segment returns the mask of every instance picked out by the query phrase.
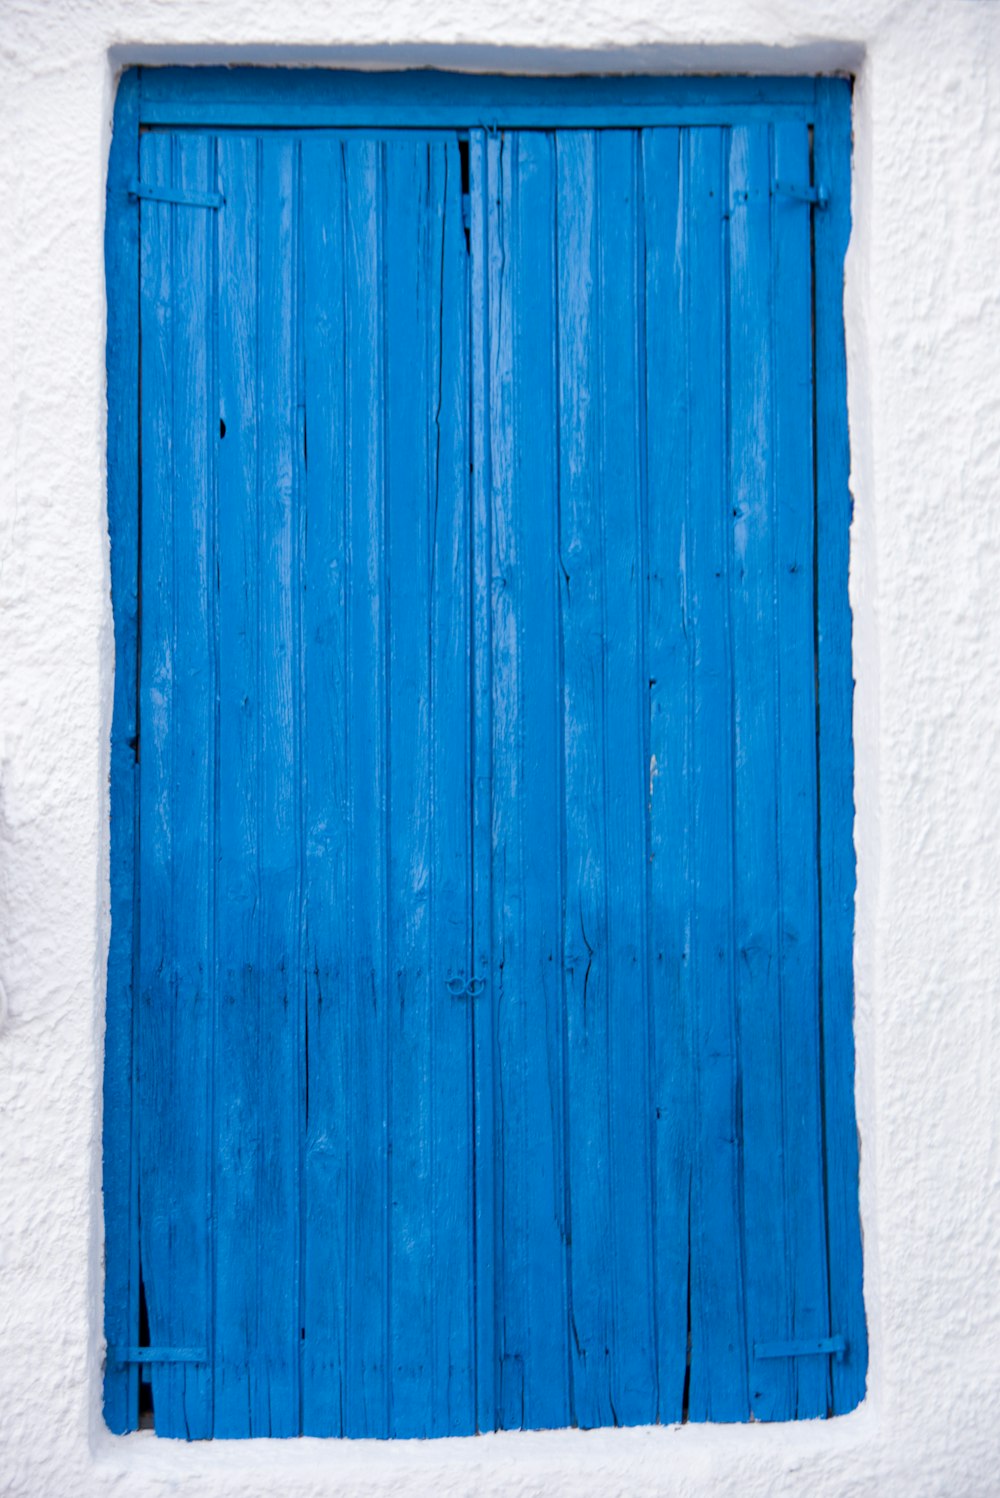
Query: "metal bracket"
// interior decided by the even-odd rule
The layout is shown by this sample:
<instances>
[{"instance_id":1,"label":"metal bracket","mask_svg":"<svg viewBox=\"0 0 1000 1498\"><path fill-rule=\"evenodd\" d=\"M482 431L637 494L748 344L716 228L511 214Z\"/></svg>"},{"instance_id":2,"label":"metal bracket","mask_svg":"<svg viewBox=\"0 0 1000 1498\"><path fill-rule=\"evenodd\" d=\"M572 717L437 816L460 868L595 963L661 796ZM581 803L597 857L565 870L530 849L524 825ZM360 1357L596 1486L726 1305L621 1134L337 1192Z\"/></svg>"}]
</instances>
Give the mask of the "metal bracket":
<instances>
[{"instance_id":1,"label":"metal bracket","mask_svg":"<svg viewBox=\"0 0 1000 1498\"><path fill-rule=\"evenodd\" d=\"M772 193L777 196L788 197L815 205L820 208L826 207L829 201L829 195L826 188L822 185L815 186L795 184L776 180L772 184Z\"/></svg>"},{"instance_id":2,"label":"metal bracket","mask_svg":"<svg viewBox=\"0 0 1000 1498\"><path fill-rule=\"evenodd\" d=\"M845 1337L841 1333L829 1337L813 1340L754 1343L754 1356L759 1359L787 1358L816 1355L834 1355L841 1361L846 1351L847 1345Z\"/></svg>"},{"instance_id":3,"label":"metal bracket","mask_svg":"<svg viewBox=\"0 0 1000 1498\"><path fill-rule=\"evenodd\" d=\"M225 199L220 193L190 191L185 189L143 183L137 178L133 178L128 184L128 196L133 199L144 199L187 206L219 209L224 205Z\"/></svg>"}]
</instances>

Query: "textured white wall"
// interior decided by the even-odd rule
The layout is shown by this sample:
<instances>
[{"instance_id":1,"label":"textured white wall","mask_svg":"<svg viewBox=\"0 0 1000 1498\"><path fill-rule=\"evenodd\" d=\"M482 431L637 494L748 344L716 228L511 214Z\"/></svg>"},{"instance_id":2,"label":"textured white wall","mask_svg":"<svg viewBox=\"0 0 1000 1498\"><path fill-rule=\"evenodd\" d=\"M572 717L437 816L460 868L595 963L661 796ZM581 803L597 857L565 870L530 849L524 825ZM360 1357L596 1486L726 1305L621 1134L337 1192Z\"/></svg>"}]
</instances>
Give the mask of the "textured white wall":
<instances>
[{"instance_id":1,"label":"textured white wall","mask_svg":"<svg viewBox=\"0 0 1000 1498\"><path fill-rule=\"evenodd\" d=\"M1000 1240L997 1109L1000 1086L1000 250L1000 5L989 0L513 0L506 5L415 0L4 0L0 24L0 979L10 1004L0 1046L0 1493L55 1498L195 1492L210 1498L332 1494L773 1495L975 1498L1000 1493ZM434 1443L247 1442L186 1447L145 1433L116 1440L100 1419L102 1262L100 1088L108 917L108 743L113 663L105 492L103 197L116 69L128 62L229 60L395 65L418 62L520 71L856 71L854 226L846 289L855 502L852 579L855 626L858 894L856 957L859 1120L871 1366L866 1405L840 1421L792 1426L508 1435Z\"/></svg>"}]
</instances>

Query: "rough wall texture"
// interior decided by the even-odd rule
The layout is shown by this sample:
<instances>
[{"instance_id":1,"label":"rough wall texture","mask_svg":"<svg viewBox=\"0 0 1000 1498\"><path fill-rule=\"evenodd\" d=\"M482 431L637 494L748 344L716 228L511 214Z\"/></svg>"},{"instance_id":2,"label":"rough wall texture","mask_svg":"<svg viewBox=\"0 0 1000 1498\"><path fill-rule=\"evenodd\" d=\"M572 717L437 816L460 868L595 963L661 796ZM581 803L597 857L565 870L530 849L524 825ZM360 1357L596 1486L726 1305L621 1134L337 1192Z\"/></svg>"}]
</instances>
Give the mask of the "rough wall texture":
<instances>
[{"instance_id":1,"label":"rough wall texture","mask_svg":"<svg viewBox=\"0 0 1000 1498\"><path fill-rule=\"evenodd\" d=\"M325 1493L776 1495L985 1495L1000 1492L1000 1230L998 870L1000 838L1000 267L994 226L1000 183L1000 5L990 0L718 0L567 0L453 7L436 0L214 0L6 0L0 16L0 978L9 1010L0 1039L0 1492L21 1495L309 1495ZM226 60L390 64L425 62L506 70L856 71L854 231L846 284L855 511L852 551L856 696L858 900L856 937L858 1090L871 1368L866 1405L841 1421L790 1426L510 1435L435 1443L252 1443L186 1447L145 1434L113 1440L100 1422L102 1260L100 1086L108 916L108 742L113 664L105 491L103 197L115 74L125 62Z\"/></svg>"}]
</instances>

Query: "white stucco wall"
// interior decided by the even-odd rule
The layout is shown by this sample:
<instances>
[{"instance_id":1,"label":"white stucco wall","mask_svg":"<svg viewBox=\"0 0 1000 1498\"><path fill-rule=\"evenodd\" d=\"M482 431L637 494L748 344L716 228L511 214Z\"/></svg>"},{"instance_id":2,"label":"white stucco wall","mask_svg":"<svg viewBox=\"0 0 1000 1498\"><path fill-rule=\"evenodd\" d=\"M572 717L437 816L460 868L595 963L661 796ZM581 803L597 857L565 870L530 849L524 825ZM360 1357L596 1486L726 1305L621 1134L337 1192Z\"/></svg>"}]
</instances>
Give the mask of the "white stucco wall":
<instances>
[{"instance_id":1,"label":"white stucco wall","mask_svg":"<svg viewBox=\"0 0 1000 1498\"><path fill-rule=\"evenodd\" d=\"M0 978L10 1010L0 1034L0 1493L44 1498L195 1493L210 1498L333 1494L772 1495L975 1498L1000 1492L1000 1138L1000 232L1000 3L976 0L513 0L505 6L437 0L5 0L0 10ZM861 1189L871 1356L868 1399L860 1410L833 1423L513 1435L429 1443L247 1442L186 1446L142 1434L115 1440L102 1427L101 1067L108 926L108 750L113 662L105 484L103 201L115 75L125 62L229 60L391 65L419 62L500 70L856 71L854 229L846 284L855 511L852 542L858 874L856 970Z\"/></svg>"}]
</instances>

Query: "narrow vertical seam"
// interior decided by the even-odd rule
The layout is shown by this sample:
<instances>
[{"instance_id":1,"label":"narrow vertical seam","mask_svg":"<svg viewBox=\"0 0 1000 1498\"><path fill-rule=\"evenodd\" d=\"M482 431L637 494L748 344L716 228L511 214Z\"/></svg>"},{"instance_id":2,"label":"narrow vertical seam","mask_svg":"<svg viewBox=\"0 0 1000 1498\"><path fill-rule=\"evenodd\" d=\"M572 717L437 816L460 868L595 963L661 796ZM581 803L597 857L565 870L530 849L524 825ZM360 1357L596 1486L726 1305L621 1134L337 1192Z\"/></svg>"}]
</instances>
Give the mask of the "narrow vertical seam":
<instances>
[{"instance_id":1,"label":"narrow vertical seam","mask_svg":"<svg viewBox=\"0 0 1000 1498\"><path fill-rule=\"evenodd\" d=\"M177 509L176 480L177 397L175 373L177 369L177 310L175 300L175 284L178 269L177 226L178 207L170 204L167 208L170 225L170 465L169 488L170 516L169 529L171 582L169 700L169 789L167 795L172 800L176 785L177 743L177 708L178 596L176 523ZM177 1075L176 1022L179 988L175 840L173 818L167 817L169 871L170 951L158 953L161 971L169 973L168 1041L165 1048L169 1054L171 1076ZM170 1333L176 1334L177 1309L170 1303L176 1291L174 1236L171 1232L166 1239L166 1285L170 1287L165 1305ZM160 1387L171 1390L167 1404L173 1417L175 1400L185 1410L185 1400L177 1395L186 1383L184 1370L167 1367L158 1369ZM179 174L179 142L176 134L170 134L170 182L175 187ZM151 1323L155 1296L147 1291L147 1312L150 1322L150 1343L158 1339ZM149 1368L151 1390L155 1386L156 1369Z\"/></svg>"},{"instance_id":2,"label":"narrow vertical seam","mask_svg":"<svg viewBox=\"0 0 1000 1498\"><path fill-rule=\"evenodd\" d=\"M218 890L221 702L220 684L219 561L219 427L221 396L219 375L220 259L221 213L210 215L211 275L211 375L209 413L211 467L210 534L208 543L211 626L210 692L212 703L212 852L210 875L211 948L208 968L211 986L208 1070L208 1225L209 1239L207 1260L208 1286L208 1345L210 1349L210 1429L214 1436L215 1428L217 1369L217 1313L216 1296L218 1249L216 1214L217 1123L217 1085L216 1070L219 1005L218 950ZM211 183L219 184L219 139L214 136L211 148Z\"/></svg>"},{"instance_id":3,"label":"narrow vertical seam","mask_svg":"<svg viewBox=\"0 0 1000 1498\"><path fill-rule=\"evenodd\" d=\"M354 743L353 732L355 677L353 667L354 552L353 547L354 498L352 481L353 437L349 425L351 414L351 374L347 294L349 202L346 140L342 136L338 142L340 159L341 321L341 402L341 429L344 434L343 468L342 549L344 560L344 624L342 673L348 705L343 722L344 737L346 822L345 854L346 892L344 918L347 929L347 961L341 965L343 987L350 1003L359 997L358 972L355 964L356 938L355 900L356 894L356 801L353 772ZM351 1174L346 1171L344 1253L340 1337L339 1388L340 1435L346 1435L345 1405L350 1325L348 1285L350 1279L354 1197ZM346 1069L343 1112L346 1142L349 1120L348 1099L354 1098L354 1047L344 1046ZM348 1009L341 996L341 1024Z\"/></svg>"},{"instance_id":4,"label":"narrow vertical seam","mask_svg":"<svg viewBox=\"0 0 1000 1498\"><path fill-rule=\"evenodd\" d=\"M258 441L255 445L254 475L256 544L255 549L255 597L256 619L254 672L255 688L254 717L255 755L255 839L255 898L253 919L256 942L255 977L256 999L256 1045L255 1070L258 1089L260 1082L260 1050L262 1011L261 956L261 820L260 816L262 740L261 629L261 467ZM255 266L254 393L255 433L259 435L259 421L261 410L261 379L260 336L262 312L261 273L261 245L263 140L256 140ZM255 1340L259 1347L261 1339L261 1234L259 1230L255 1235ZM261 1197L262 1151L258 1148L254 1149L255 1172L255 1207L259 1213ZM254 1434L251 1368L246 1369L247 1382L249 1434ZM259 1140L260 1122L259 1112L255 1127Z\"/></svg>"},{"instance_id":5,"label":"narrow vertical seam","mask_svg":"<svg viewBox=\"0 0 1000 1498\"><path fill-rule=\"evenodd\" d=\"M594 131L594 199L592 207L591 243L587 254L596 258L596 293L593 304L594 339L597 371L602 398L596 404L596 514L600 543L599 581L601 625L599 642L600 662L600 723L602 880L603 908L604 966L603 978L605 1033L604 1102L607 1120L607 1145L609 1161L614 1161L615 1119L613 1104L613 1060L616 1048L611 1021L611 938L609 904L611 869L609 830L607 694L608 623L607 594L607 496L606 449L607 349L604 324L605 271L606 267L602 215L604 202L603 183L604 168L603 151L606 135ZM609 1172L607 1202L611 1251L610 1304L606 1304L605 1328L611 1361L605 1367L608 1403L614 1427L619 1425L614 1397L617 1316L621 1292L618 1226L616 1212L616 1173L613 1167Z\"/></svg>"},{"instance_id":6,"label":"narrow vertical seam","mask_svg":"<svg viewBox=\"0 0 1000 1498\"><path fill-rule=\"evenodd\" d=\"M564 1284L566 1323L565 1349L568 1405L571 1426L576 1426L575 1375L572 1356L574 1318L572 1284L572 1215L570 1153L569 1045L565 973L566 817L565 718L565 644L562 602L562 481L561 324L559 294L560 278L559 227L559 150L557 133L551 135L553 166L553 296L555 344L554 375L555 453L555 544L558 563L554 600L558 646L557 689L558 792L559 904L559 988L562 1025L562 1130L563 1193L565 1218L564 1237Z\"/></svg>"},{"instance_id":7,"label":"narrow vertical seam","mask_svg":"<svg viewBox=\"0 0 1000 1498\"><path fill-rule=\"evenodd\" d=\"M142 270L143 220L142 199L136 200L136 242L135 289L137 316L136 407L136 606L134 626L135 659L134 708L135 761L130 770L132 777L132 822L133 826L131 916L129 1047L129 1147L127 1305L128 1335L138 1342L139 1324L139 1286L141 1272L139 1184L139 1022L141 975L141 948L140 939L142 846L141 839L141 740L143 516L143 381ZM133 1365L126 1370L126 1392L132 1428L138 1427L139 1369ZM136 170L140 170L141 154L140 139L136 125Z\"/></svg>"},{"instance_id":8,"label":"narrow vertical seam","mask_svg":"<svg viewBox=\"0 0 1000 1498\"><path fill-rule=\"evenodd\" d=\"M687 975L687 1004L690 1015L690 1063L694 1121L689 1168L688 1211L688 1299L684 1389L688 1398L683 1413L690 1415L691 1370L694 1363L694 1330L691 1304L696 1281L693 1259L694 1245L702 1246L693 1220L697 1212L699 1224L703 1183L700 1170L702 1138L699 985L701 980L698 883L698 800L695 789L694 722L696 711L696 652L688 609L691 586L688 548L692 543L692 430L691 311L692 285L690 247L693 192L690 131L679 133L678 150L679 211L682 217L682 302L685 396L684 523L685 592L682 617L686 647L687 696L684 731L687 815L685 820L687 895L685 938L689 971ZM705 1346L703 1302L698 1297L701 1341Z\"/></svg>"},{"instance_id":9,"label":"narrow vertical seam","mask_svg":"<svg viewBox=\"0 0 1000 1498\"><path fill-rule=\"evenodd\" d=\"M636 454L639 480L636 498L637 570L636 605L637 652L639 656L638 710L642 765L642 810L643 866L641 906L640 974L646 1042L644 1092L647 1117L647 1186L649 1210L645 1249L650 1290L651 1362L653 1373L653 1420L660 1419L660 1395L657 1239L657 1185L654 1086L656 1045L650 980L651 904L651 805L645 789L651 751L649 703L649 576L648 513L649 509L648 394L648 314L645 180L647 131L637 130L633 136L632 178L636 205L633 281L637 312L633 344L637 399Z\"/></svg>"},{"instance_id":10,"label":"narrow vertical seam","mask_svg":"<svg viewBox=\"0 0 1000 1498\"><path fill-rule=\"evenodd\" d=\"M779 401L775 317L777 282L775 219L776 203L769 184L776 180L777 168L773 125L767 125L768 208L768 323L769 401L767 423L769 465L767 495L770 517L770 579L774 697L774 729L773 758L775 797L775 845L777 966L778 1098L781 1186L781 1213L784 1296L788 1335L792 1336L795 1316L794 1287L790 1258L786 1134L785 1084L786 1066L784 1022L785 984L784 842L781 750L782 738L781 685L781 616L779 570L779 530L777 472L781 434L776 409ZM790 1417L797 1415L798 1371L795 1358L788 1363L786 1383L791 1400Z\"/></svg>"},{"instance_id":11,"label":"narrow vertical seam","mask_svg":"<svg viewBox=\"0 0 1000 1498\"><path fill-rule=\"evenodd\" d=\"M294 597L297 603L293 613L293 662L296 670L295 737L295 850L297 929L297 949L295 967L295 1048L298 1065L298 1135L297 1180L298 1237L295 1292L297 1308L293 1342L297 1350L297 1430L302 1435L304 1422L305 1312L305 1284L307 1197L306 1155L308 1067L308 988L304 962L308 945L308 909L309 885L305 865L305 820L308 810L308 763L303 753L306 694L305 684L303 561L307 540L307 478L304 467L305 399L304 349L302 328L304 291L302 149L301 138L293 143L292 205L293 369L292 431L294 444L292 526Z\"/></svg>"},{"instance_id":12,"label":"narrow vertical seam","mask_svg":"<svg viewBox=\"0 0 1000 1498\"><path fill-rule=\"evenodd\" d=\"M434 423L436 431L433 483L429 467L425 473L425 513L428 523L428 552L424 559L425 575L428 579L426 637L428 819L425 832L428 867L428 947L427 980L430 1045L430 1066L433 1077L437 1055L436 992L437 855L439 846L436 826L437 792L436 678L434 668L434 639L437 532L440 492L440 425L443 385L445 215L447 211L448 144L444 148L444 179L440 227L441 248L437 305L438 327L438 395ZM429 258L432 211L432 145L428 141L424 147L425 197L420 223L424 226L423 252ZM437 1184L436 1115L437 1087L431 1083L428 1092L429 1124L429 1175L435 1191ZM431 1267L429 1291L431 1299L431 1328L438 1329L438 1238L436 1221L431 1234ZM440 1384L439 1339L431 1332L431 1423L436 1424ZM426 389L433 389L432 323L428 318L424 332L424 368Z\"/></svg>"},{"instance_id":13,"label":"narrow vertical seam","mask_svg":"<svg viewBox=\"0 0 1000 1498\"><path fill-rule=\"evenodd\" d=\"M377 147L376 243L377 281L377 303L380 398L376 404L381 417L379 481L381 492L380 541L381 696L382 784L382 876L384 896L381 937L383 990L380 1021L385 1059L385 1087L384 1114L388 1127L383 1185L385 1234L384 1249L385 1289L383 1363L384 1409L387 1433L393 1433L393 1393L391 1373L392 1322L392 1138L393 1058L388 1021L391 980L392 935L388 904L391 882L391 814L392 762L390 732L391 681L391 579L389 561L389 409L388 400L387 238L386 233L387 199L387 143L383 140Z\"/></svg>"},{"instance_id":14,"label":"narrow vertical seam","mask_svg":"<svg viewBox=\"0 0 1000 1498\"><path fill-rule=\"evenodd\" d=\"M746 1280L743 1079L742 1074L742 1035L736 957L738 885L736 823L737 811L735 642L732 597L733 575L732 542L732 387L731 246L730 216L732 212L730 159L732 148L732 127L726 127L722 133L722 202L723 310L722 329L724 376L722 384L724 476L723 543L727 663L729 687L728 715L730 864L729 965L730 1022L735 1070L734 1119L737 1139L736 1208L738 1231L739 1285L738 1289L743 1357L744 1378L749 1389L749 1354L745 1314L745 1290Z\"/></svg>"}]
</instances>

